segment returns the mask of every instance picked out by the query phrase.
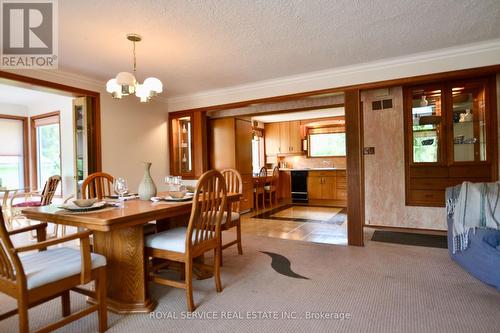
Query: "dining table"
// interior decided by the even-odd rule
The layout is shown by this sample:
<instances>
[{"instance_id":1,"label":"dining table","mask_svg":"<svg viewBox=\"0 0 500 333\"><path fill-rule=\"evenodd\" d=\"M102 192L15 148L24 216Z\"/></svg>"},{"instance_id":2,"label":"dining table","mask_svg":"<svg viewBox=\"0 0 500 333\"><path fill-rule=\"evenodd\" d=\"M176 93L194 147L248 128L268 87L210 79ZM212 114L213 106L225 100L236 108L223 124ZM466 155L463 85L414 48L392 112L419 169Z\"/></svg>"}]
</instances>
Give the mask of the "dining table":
<instances>
[{"instance_id":1,"label":"dining table","mask_svg":"<svg viewBox=\"0 0 500 333\"><path fill-rule=\"evenodd\" d=\"M105 255L107 262L107 303L110 310L117 313L141 313L153 311L157 305L157 301L151 298L148 287L148 279L145 275L147 262L144 253L144 225L156 220L156 230L164 230L172 227L176 220L188 221L192 206L192 201L174 202L161 201L155 202L135 199L126 201L119 207L108 207L101 210L78 213L68 211L54 204L46 206L22 209L22 214L31 220L53 223L87 229L93 231L93 252ZM228 208L234 202L240 199L240 193L227 193ZM159 192L160 196L165 195Z\"/></svg>"}]
</instances>

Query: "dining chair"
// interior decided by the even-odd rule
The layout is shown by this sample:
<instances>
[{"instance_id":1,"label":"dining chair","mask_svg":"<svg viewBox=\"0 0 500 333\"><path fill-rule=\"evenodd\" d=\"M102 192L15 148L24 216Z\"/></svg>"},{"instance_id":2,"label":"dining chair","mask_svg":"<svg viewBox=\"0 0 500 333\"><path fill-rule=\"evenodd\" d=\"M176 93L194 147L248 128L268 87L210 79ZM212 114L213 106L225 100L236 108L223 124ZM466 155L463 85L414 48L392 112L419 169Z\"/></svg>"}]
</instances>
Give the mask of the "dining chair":
<instances>
[{"instance_id":1,"label":"dining chair","mask_svg":"<svg viewBox=\"0 0 500 333\"><path fill-rule=\"evenodd\" d=\"M96 198L100 200L107 196L111 196L114 192L113 187L114 177L109 174L102 172L97 172L90 175L83 181L82 186L82 199L91 199Z\"/></svg>"},{"instance_id":2,"label":"dining chair","mask_svg":"<svg viewBox=\"0 0 500 333\"><path fill-rule=\"evenodd\" d=\"M95 311L98 313L99 332L107 331L106 285L106 258L98 254L91 253L89 246L90 231L81 232L56 239L45 240L47 223L41 223L10 231L7 230L4 224L3 216L0 215L0 292L16 299L18 308L0 315L0 321L18 313L19 319L19 332L24 333L29 333L29 320L28 309L61 296L62 314L63 318L39 330L38 332L50 332ZM96 302L90 306L71 314L70 301L70 290L94 298ZM10 236L34 230L37 234L37 243L14 248ZM47 248L47 247L74 240L80 239L80 250L67 247ZM77 286L89 283L91 281L95 281L95 292ZM18 254L35 250L39 251L21 256Z\"/></svg>"},{"instance_id":3,"label":"dining chair","mask_svg":"<svg viewBox=\"0 0 500 333\"><path fill-rule=\"evenodd\" d=\"M272 177L270 183L265 185L264 188L266 194L268 194L268 197L271 208L273 204L273 196L274 198L274 202L276 205L278 201L277 198L277 192L279 188L279 169L276 165L273 170Z\"/></svg>"},{"instance_id":4,"label":"dining chair","mask_svg":"<svg viewBox=\"0 0 500 333\"><path fill-rule=\"evenodd\" d=\"M240 199L228 205L227 211L224 214L221 224L221 233L220 240L221 244L220 261L222 266L222 250L223 250L233 245L237 244L238 252L241 256L243 253L242 249L241 234L240 202ZM225 179L226 187L228 193L236 193L243 194L243 184L241 175L236 169L225 169L221 171L221 173ZM236 240L234 240L225 244L222 244L222 231L228 230L236 226Z\"/></svg>"},{"instance_id":5,"label":"dining chair","mask_svg":"<svg viewBox=\"0 0 500 333\"><path fill-rule=\"evenodd\" d=\"M265 208L265 190L264 188L266 184L267 174L267 169L264 167L262 167L259 172L258 178L254 181L254 205L256 210L259 210L259 196L262 196L262 208L266 209Z\"/></svg>"},{"instance_id":6,"label":"dining chair","mask_svg":"<svg viewBox=\"0 0 500 333\"><path fill-rule=\"evenodd\" d=\"M213 169L204 173L200 178L196 187L188 226L174 228L151 235L145 236L145 250L146 262L149 262L149 257L183 263L185 272L183 276L185 281L170 280L162 277L156 273L154 269L147 264L146 275L150 281L168 286L185 289L188 309L191 312L195 310L195 305L193 299L192 279L193 271L193 259L201 256L206 252L214 250L214 262L213 267L203 266L213 269L217 293L222 291L220 276L220 230L223 214L226 209L227 193L224 177L218 172Z\"/></svg>"},{"instance_id":7,"label":"dining chair","mask_svg":"<svg viewBox=\"0 0 500 333\"><path fill-rule=\"evenodd\" d=\"M37 207L50 205L52 202L56 191L61 181L61 177L58 175L54 175L49 177L45 184L43 189L41 192L37 191L30 191L16 194L11 197L10 202L10 208L11 212L7 224L12 227L14 221L24 216L21 213L23 209L31 207ZM22 202L15 203L21 196L23 200ZM30 222L28 220L28 225Z\"/></svg>"}]
</instances>

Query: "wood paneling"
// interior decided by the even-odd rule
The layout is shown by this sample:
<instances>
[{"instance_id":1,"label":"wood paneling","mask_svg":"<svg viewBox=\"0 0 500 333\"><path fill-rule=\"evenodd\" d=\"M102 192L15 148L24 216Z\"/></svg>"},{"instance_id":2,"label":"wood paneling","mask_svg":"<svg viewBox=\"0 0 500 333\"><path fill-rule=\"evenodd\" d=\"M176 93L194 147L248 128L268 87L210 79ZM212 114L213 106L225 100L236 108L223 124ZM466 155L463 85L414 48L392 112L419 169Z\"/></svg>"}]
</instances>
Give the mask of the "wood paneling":
<instances>
[{"instance_id":1,"label":"wood paneling","mask_svg":"<svg viewBox=\"0 0 500 333\"><path fill-rule=\"evenodd\" d=\"M245 175L252 174L253 170L252 161L252 126L250 121L243 120L239 119L235 119L236 146L236 161L237 169L240 173Z\"/></svg>"},{"instance_id":2,"label":"wood paneling","mask_svg":"<svg viewBox=\"0 0 500 333\"><path fill-rule=\"evenodd\" d=\"M345 90L345 106L346 128L347 154L347 168L348 172L347 177L348 196L347 197L348 204L347 208L348 220L348 245L363 246L364 204L363 164L362 153L363 146L362 129L363 127L360 100L360 93L358 89Z\"/></svg>"}]
</instances>

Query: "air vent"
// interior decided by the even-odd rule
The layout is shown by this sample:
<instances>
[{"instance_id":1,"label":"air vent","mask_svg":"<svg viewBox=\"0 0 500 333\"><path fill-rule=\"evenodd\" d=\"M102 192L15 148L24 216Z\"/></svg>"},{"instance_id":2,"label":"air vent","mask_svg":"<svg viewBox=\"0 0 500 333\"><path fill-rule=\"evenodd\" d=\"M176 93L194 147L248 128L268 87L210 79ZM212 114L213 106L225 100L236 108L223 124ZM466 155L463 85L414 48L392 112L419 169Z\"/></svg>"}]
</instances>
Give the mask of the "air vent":
<instances>
[{"instance_id":1,"label":"air vent","mask_svg":"<svg viewBox=\"0 0 500 333\"><path fill-rule=\"evenodd\" d=\"M386 99L382 100L374 101L372 103L372 110L375 111L380 110L391 109L393 108L393 104L392 99Z\"/></svg>"}]
</instances>

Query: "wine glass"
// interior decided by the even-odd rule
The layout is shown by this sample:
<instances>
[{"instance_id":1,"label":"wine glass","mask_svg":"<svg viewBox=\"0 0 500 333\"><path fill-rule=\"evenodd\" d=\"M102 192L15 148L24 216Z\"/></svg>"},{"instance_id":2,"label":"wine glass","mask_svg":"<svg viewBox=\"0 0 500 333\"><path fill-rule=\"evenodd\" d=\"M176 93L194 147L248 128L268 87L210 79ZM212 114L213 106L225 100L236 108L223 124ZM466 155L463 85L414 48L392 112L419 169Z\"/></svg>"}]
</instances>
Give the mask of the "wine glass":
<instances>
[{"instance_id":1,"label":"wine glass","mask_svg":"<svg viewBox=\"0 0 500 333\"><path fill-rule=\"evenodd\" d=\"M123 178L116 178L114 182L114 188L115 192L119 195L119 199L122 200L123 200L123 195L128 192L128 190L127 181Z\"/></svg>"}]
</instances>

